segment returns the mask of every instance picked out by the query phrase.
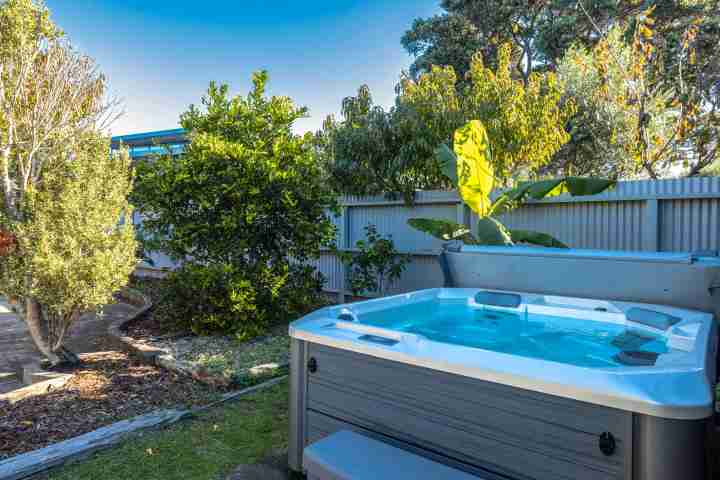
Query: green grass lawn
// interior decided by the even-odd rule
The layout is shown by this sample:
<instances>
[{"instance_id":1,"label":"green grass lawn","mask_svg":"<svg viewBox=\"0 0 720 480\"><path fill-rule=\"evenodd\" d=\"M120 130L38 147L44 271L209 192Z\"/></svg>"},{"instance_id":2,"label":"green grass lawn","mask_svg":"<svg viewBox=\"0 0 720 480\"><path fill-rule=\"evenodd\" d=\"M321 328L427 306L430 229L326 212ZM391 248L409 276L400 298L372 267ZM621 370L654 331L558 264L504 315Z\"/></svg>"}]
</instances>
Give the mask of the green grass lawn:
<instances>
[{"instance_id":1,"label":"green grass lawn","mask_svg":"<svg viewBox=\"0 0 720 480\"><path fill-rule=\"evenodd\" d=\"M170 480L174 479L193 480L220 480L238 464L255 462L274 450L287 448L288 418L288 386L286 381L280 384L204 413L193 419L179 423L166 429L131 437L119 446L96 454L86 461L66 466L49 474L46 478L53 480L106 480L117 479Z\"/></svg>"}]
</instances>

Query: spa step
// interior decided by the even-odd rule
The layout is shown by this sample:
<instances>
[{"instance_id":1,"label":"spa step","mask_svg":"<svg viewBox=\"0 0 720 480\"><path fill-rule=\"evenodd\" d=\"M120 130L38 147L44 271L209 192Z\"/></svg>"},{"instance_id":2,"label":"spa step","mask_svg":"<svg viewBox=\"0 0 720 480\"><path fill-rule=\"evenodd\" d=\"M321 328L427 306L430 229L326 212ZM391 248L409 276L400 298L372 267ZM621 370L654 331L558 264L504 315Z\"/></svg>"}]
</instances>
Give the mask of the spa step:
<instances>
[{"instance_id":1,"label":"spa step","mask_svg":"<svg viewBox=\"0 0 720 480\"><path fill-rule=\"evenodd\" d=\"M305 448L303 458L303 464L308 480L373 480L382 479L405 480L427 479L442 480L481 480L479 478L387 444L347 430L343 430L335 433Z\"/></svg>"}]
</instances>

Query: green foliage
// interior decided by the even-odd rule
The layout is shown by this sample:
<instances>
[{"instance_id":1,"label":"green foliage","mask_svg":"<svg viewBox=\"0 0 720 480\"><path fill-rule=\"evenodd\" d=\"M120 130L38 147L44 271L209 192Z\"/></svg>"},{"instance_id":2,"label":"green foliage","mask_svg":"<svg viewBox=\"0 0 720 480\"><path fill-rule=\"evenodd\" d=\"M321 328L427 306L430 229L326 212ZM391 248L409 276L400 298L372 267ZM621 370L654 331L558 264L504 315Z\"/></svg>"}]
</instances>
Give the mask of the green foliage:
<instances>
[{"instance_id":1,"label":"green foliage","mask_svg":"<svg viewBox=\"0 0 720 480\"><path fill-rule=\"evenodd\" d=\"M548 163L554 155L570 138L563 126L574 110L572 102L560 103L563 90L554 73L541 74L531 73L526 83L513 79L511 72L511 49L509 43L501 46L498 55L498 66L496 71L485 67L480 56L475 57L470 70L472 84L470 98L473 114L485 124L492 145L494 170L497 178L503 179L523 173L535 172Z\"/></svg>"},{"instance_id":2,"label":"green foliage","mask_svg":"<svg viewBox=\"0 0 720 480\"><path fill-rule=\"evenodd\" d=\"M332 187L339 193L353 195L389 194L402 196L408 203L412 203L415 191L419 189L441 188L449 185L440 171L434 152L434 147L447 139L433 127L423 122L410 107L400 102L388 111L374 104L368 88L364 86L359 89L356 97L348 97L343 100L342 119L338 121L331 117L326 120L323 129L317 136L318 151L329 174Z\"/></svg>"},{"instance_id":3,"label":"green foliage","mask_svg":"<svg viewBox=\"0 0 720 480\"><path fill-rule=\"evenodd\" d=\"M465 74L470 71L470 57L479 51L492 67L496 66L497 47L502 43L513 42L513 71L520 77L527 79L531 70L531 65L544 59L541 53L535 48L533 40L541 23L548 15L547 4L556 2L540 2L529 0L520 1L514 0L441 0L441 6L447 13L427 19L417 19L403 37L401 42L407 51L416 58L409 70L416 75L430 71L432 65L447 65L453 67L461 78L465 78ZM527 58L533 59L528 64Z\"/></svg>"},{"instance_id":4,"label":"green foliage","mask_svg":"<svg viewBox=\"0 0 720 480\"><path fill-rule=\"evenodd\" d=\"M488 245L509 246L513 245L513 240L510 231L498 220L490 216L484 216L479 219L477 230L477 243L484 245Z\"/></svg>"},{"instance_id":5,"label":"green foliage","mask_svg":"<svg viewBox=\"0 0 720 480\"><path fill-rule=\"evenodd\" d=\"M447 149L438 149L447 163L444 167L444 171L457 172L457 187L464 202L480 216L477 228L477 237L473 236L467 227L443 220L421 219L411 219L407 222L414 228L430 234L443 241L458 240L471 244L510 246L516 243L527 243L558 248L568 248L565 244L545 233L522 230L511 230L504 226L496 217L518 207L528 198L536 200L565 193L575 196L596 194L611 188L616 182L609 180L575 177L519 182L516 187L504 190L492 202L490 198L492 187L496 183L495 173L488 159L491 151L485 130L481 122L474 119L456 133L455 152L451 152Z\"/></svg>"},{"instance_id":6,"label":"green foliage","mask_svg":"<svg viewBox=\"0 0 720 480\"><path fill-rule=\"evenodd\" d=\"M456 155L454 156L457 182L457 187L461 196L467 205L475 212L480 215L485 215L490 207L490 194L494 188L495 180L492 164L493 157L487 133L482 123L477 120L473 120L456 132L454 144Z\"/></svg>"},{"instance_id":7,"label":"green foliage","mask_svg":"<svg viewBox=\"0 0 720 480\"><path fill-rule=\"evenodd\" d=\"M467 244L476 244L477 241L467 226L455 223L450 221L440 219L410 218L407 223L413 228L433 236L444 241L460 240Z\"/></svg>"},{"instance_id":8,"label":"green foliage","mask_svg":"<svg viewBox=\"0 0 720 480\"><path fill-rule=\"evenodd\" d=\"M0 262L0 285L3 295L13 298L33 297L37 299L51 318L67 319L112 301L112 294L125 285L137 262L135 255L136 247L132 222L132 211L127 199L132 186L132 171L130 161L126 153L109 155L109 139L87 134L72 157L50 162L46 165L41 183L28 191L21 207L22 220L4 219L4 228L13 232L17 242L17 248Z\"/></svg>"},{"instance_id":9,"label":"green foliage","mask_svg":"<svg viewBox=\"0 0 720 480\"><path fill-rule=\"evenodd\" d=\"M647 55L642 44L629 45L625 42L626 30L623 26L616 26L592 50L580 47L570 48L558 66L558 70L566 85L566 95L578 104L578 114L572 119L573 140L567 153L580 149L584 158L578 166L584 170L615 177L634 177L641 173L657 175L674 163L676 150L669 146L678 136L678 129L683 119L680 103L674 100L674 91L649 86L646 77L649 68ZM652 35L647 27L644 35Z\"/></svg>"},{"instance_id":10,"label":"green foliage","mask_svg":"<svg viewBox=\"0 0 720 480\"><path fill-rule=\"evenodd\" d=\"M470 120L477 119L483 124L493 152L485 152L486 161L491 163L500 186L506 185L514 178L533 175L549 163L552 157L569 138L564 125L573 112L572 102L560 103L563 90L554 73L530 75L527 83L512 77L511 48L509 44L501 45L496 71L486 67L480 55L473 56L467 85L458 92L455 75L451 67L435 68L424 74L416 81L404 79L399 101L413 108L423 123L442 134L435 137L436 145L464 137L462 128Z\"/></svg>"},{"instance_id":11,"label":"green foliage","mask_svg":"<svg viewBox=\"0 0 720 480\"><path fill-rule=\"evenodd\" d=\"M126 283L135 263L135 243L131 223L117 225L132 214L126 198L132 184L130 163L125 155L108 157L109 143L102 133L112 113L113 101L107 99L106 82L93 60L73 49L53 21L43 1L25 0L7 0L0 3L0 218L0 289L4 295L15 299L36 345L53 365L79 362L78 357L64 347L65 334L82 313L112 301L112 293Z\"/></svg>"},{"instance_id":12,"label":"green foliage","mask_svg":"<svg viewBox=\"0 0 720 480\"><path fill-rule=\"evenodd\" d=\"M525 243L537 245L554 248L568 248L568 246L548 234L533 231L516 229L511 229L509 232L511 238L514 243Z\"/></svg>"},{"instance_id":13,"label":"green foliage","mask_svg":"<svg viewBox=\"0 0 720 480\"><path fill-rule=\"evenodd\" d=\"M383 294L396 281L400 278L410 260L410 256L397 253L391 236L385 237L381 236L374 225L370 224L365 227L366 239L356 241L356 251L335 251L339 258L347 268L347 277L350 289L354 295L360 295L364 293L376 293Z\"/></svg>"},{"instance_id":14,"label":"green foliage","mask_svg":"<svg viewBox=\"0 0 720 480\"><path fill-rule=\"evenodd\" d=\"M448 188L448 174L442 170L443 160L436 150L439 145L452 143L456 131L472 119L481 119L496 150L491 159L500 179L534 173L549 162L555 152L569 138L563 127L572 112L572 102L560 103L562 89L554 74L531 74L525 82L512 77L512 53L510 44L500 46L496 71L486 68L480 55L472 56L466 82L460 85L453 67L433 67L415 79L405 76L401 80L395 106L388 111L374 105L367 87L361 87L356 97L346 98L343 102L343 119L339 123L330 117L318 138L319 148L336 190L344 194L361 195L399 192L410 204L417 189Z\"/></svg>"},{"instance_id":15,"label":"green foliage","mask_svg":"<svg viewBox=\"0 0 720 480\"><path fill-rule=\"evenodd\" d=\"M477 27L468 19L460 15L437 15L427 19L415 19L410 30L403 35L401 42L406 51L416 58L410 67L410 73L413 78L417 78L423 73L429 72L436 66L451 66L463 79L465 73L469 70L471 57L478 51L482 50L485 55L492 58L492 50L488 51L491 46L483 38Z\"/></svg>"},{"instance_id":16,"label":"green foliage","mask_svg":"<svg viewBox=\"0 0 720 480\"><path fill-rule=\"evenodd\" d=\"M648 64L654 66L643 81L629 84L633 88L640 86L647 94L647 102L629 98L624 87L614 88L623 67L614 72L610 57L599 62L609 67L604 81L610 86L608 103L600 104L592 93L597 78L590 71L586 79L580 65L573 66L569 97L578 101L579 113L568 125L573 138L543 170L543 174L622 176L636 175L638 162L646 175L655 176L681 168L686 175L696 175L718 158L720 139L720 58L720 4L719 0L631 2L609 0L579 1L573 0L527 1L505 0L441 0L441 6L445 12L428 19L417 19L402 40L403 47L416 58L410 69L414 77L433 71L435 65L451 66L460 78L459 91L471 80L465 76L471 71L471 53L480 52L488 65L494 67L500 63L500 44L511 42L511 75L527 83L533 72L556 71L563 63L568 74L566 55L576 56L577 52L592 51L613 30L627 25L627 34L614 49L633 48L634 39L643 32L645 11L652 6L653 36L645 42ZM663 148L663 131L668 129L668 106L676 110L689 121L678 131L677 138L670 136L667 149ZM634 120L635 127L627 129L629 110L638 109L646 102L648 128ZM660 144L660 155L649 154L639 163L635 158L636 152L627 152L633 145L648 149ZM630 139L638 129L647 131L643 138ZM689 150L690 155L674 155L679 150ZM653 130L662 132L656 145ZM678 100L679 105L667 100L669 95ZM482 118L476 114L465 119Z\"/></svg>"},{"instance_id":17,"label":"green foliage","mask_svg":"<svg viewBox=\"0 0 720 480\"><path fill-rule=\"evenodd\" d=\"M288 97L265 97L267 74L261 71L253 76L254 89L246 96L228 97L228 85L211 84L203 101L203 110L193 106L181 117L182 126L190 132L191 141L182 157L159 157L140 163L134 199L143 218L145 237L152 239L150 246L188 264L174 276L174 288L185 291L177 308L186 313L193 329L198 332L229 331L247 337L258 334L269 324L295 314L300 306L319 291L319 284L312 269L295 265L304 265L319 257L320 247L333 241L335 230L327 215L336 207L335 197L316 157L312 135L298 136L292 132L293 123L306 115L306 109L296 107Z\"/></svg>"},{"instance_id":18,"label":"green foliage","mask_svg":"<svg viewBox=\"0 0 720 480\"><path fill-rule=\"evenodd\" d=\"M259 266L220 264L201 265L188 262L179 269L170 273L163 284L163 299L158 306L158 317L170 331L191 331L201 336L218 333L232 333L242 340L250 339L265 333L269 327L292 316L299 316L321 303L320 292L322 285L320 277L308 267L296 265L279 268Z\"/></svg>"}]
</instances>

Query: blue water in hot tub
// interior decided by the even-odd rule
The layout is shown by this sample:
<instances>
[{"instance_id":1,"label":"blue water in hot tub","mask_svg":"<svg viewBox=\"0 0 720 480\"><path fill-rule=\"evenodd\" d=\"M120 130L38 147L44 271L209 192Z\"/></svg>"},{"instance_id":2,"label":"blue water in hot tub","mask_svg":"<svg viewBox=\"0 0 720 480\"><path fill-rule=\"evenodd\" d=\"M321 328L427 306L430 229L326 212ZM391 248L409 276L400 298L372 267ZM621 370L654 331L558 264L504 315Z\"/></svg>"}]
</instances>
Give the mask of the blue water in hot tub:
<instances>
[{"instance_id":1,"label":"blue water in hot tub","mask_svg":"<svg viewBox=\"0 0 720 480\"><path fill-rule=\"evenodd\" d=\"M535 314L517 313L489 308L470 307L465 302L453 301L433 301L412 304L361 314L358 319L362 324L422 335L430 340L586 367L611 367L624 365L616 358L620 352L642 352L661 354L668 351L664 337L651 331L628 328L626 325L575 318Z\"/></svg>"}]
</instances>

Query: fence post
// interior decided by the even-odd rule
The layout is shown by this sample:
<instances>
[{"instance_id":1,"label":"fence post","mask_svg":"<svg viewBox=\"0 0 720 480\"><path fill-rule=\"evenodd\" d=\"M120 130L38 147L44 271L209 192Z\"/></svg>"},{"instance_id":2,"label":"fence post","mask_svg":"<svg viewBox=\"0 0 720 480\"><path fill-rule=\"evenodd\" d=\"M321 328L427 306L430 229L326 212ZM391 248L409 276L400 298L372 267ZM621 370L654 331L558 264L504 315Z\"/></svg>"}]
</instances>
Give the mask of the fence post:
<instances>
[{"instance_id":1,"label":"fence post","mask_svg":"<svg viewBox=\"0 0 720 480\"><path fill-rule=\"evenodd\" d=\"M655 198L645 200L644 218L641 225L642 233L642 247L643 251L660 251L660 223L659 200Z\"/></svg>"},{"instance_id":2,"label":"fence post","mask_svg":"<svg viewBox=\"0 0 720 480\"><path fill-rule=\"evenodd\" d=\"M348 220L349 208L346 204L341 206L340 225L340 240L338 248L342 250L350 248L349 222ZM347 278L345 266L341 261L340 263L341 285L338 295L338 300L340 304L345 303L347 291L346 284Z\"/></svg>"},{"instance_id":3,"label":"fence post","mask_svg":"<svg viewBox=\"0 0 720 480\"><path fill-rule=\"evenodd\" d=\"M467 226L469 228L470 226L469 209L461 199L456 206L456 223Z\"/></svg>"}]
</instances>

